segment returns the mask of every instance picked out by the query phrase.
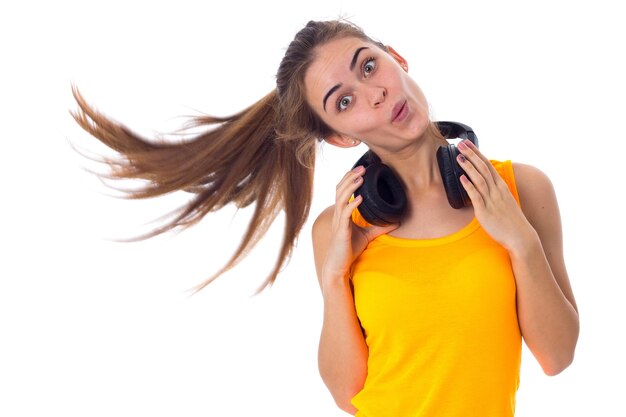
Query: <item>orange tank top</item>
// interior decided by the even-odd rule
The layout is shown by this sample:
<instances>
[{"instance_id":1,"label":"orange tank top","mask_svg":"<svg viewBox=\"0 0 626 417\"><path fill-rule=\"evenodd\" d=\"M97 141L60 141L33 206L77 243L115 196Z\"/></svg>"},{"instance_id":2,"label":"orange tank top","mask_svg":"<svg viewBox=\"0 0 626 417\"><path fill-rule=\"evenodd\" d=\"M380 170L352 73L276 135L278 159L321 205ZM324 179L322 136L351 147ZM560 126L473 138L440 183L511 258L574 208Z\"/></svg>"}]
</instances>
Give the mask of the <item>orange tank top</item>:
<instances>
[{"instance_id":1,"label":"orange tank top","mask_svg":"<svg viewBox=\"0 0 626 417\"><path fill-rule=\"evenodd\" d=\"M356 417L505 417L514 415L516 393L519 383L521 352L521 337L517 319L515 281L507 251L490 237L475 219L452 235L439 238L414 240L383 235L372 241L352 266L355 306L369 350L367 377L363 388L352 400L352 404L359 410ZM519 204L511 162L491 161ZM358 224L363 221L356 209L352 219Z\"/></svg>"}]
</instances>

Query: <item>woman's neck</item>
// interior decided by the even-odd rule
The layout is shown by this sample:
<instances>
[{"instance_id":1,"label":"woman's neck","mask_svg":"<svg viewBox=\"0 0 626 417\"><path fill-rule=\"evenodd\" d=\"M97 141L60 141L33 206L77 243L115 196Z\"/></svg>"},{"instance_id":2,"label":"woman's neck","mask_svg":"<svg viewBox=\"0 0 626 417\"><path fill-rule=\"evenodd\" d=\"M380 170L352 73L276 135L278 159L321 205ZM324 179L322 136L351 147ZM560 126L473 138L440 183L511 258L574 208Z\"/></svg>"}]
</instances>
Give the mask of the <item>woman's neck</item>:
<instances>
[{"instance_id":1,"label":"woman's neck","mask_svg":"<svg viewBox=\"0 0 626 417\"><path fill-rule=\"evenodd\" d=\"M374 152L381 158L382 162L391 167L402 180L406 188L411 189L427 189L432 187L441 185L441 177L436 159L436 152L439 147L447 145L447 141L435 130L436 128L431 124L421 137L403 149L391 151L381 149Z\"/></svg>"}]
</instances>

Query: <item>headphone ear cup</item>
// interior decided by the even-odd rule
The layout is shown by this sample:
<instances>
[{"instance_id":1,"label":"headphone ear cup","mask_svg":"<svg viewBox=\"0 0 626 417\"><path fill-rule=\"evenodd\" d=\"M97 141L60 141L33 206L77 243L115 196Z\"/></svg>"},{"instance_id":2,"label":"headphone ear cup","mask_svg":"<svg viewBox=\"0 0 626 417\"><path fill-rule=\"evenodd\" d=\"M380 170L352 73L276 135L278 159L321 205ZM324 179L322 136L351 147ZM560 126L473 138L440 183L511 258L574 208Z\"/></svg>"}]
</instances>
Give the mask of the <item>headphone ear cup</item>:
<instances>
[{"instance_id":1,"label":"headphone ear cup","mask_svg":"<svg viewBox=\"0 0 626 417\"><path fill-rule=\"evenodd\" d=\"M437 159L444 186L449 203L453 208L458 209L462 208L471 204L470 198L460 182L460 177L464 172L456 160L458 153L454 145L441 146L437 151Z\"/></svg>"},{"instance_id":2,"label":"headphone ear cup","mask_svg":"<svg viewBox=\"0 0 626 417\"><path fill-rule=\"evenodd\" d=\"M402 184L390 168L384 164L380 163L374 163L367 167L366 172L363 177L363 184L354 192L355 196L361 195L363 199L358 209L362 217L369 223L373 225L382 226L398 223L401 219L406 211L407 201L405 192Z\"/></svg>"}]
</instances>

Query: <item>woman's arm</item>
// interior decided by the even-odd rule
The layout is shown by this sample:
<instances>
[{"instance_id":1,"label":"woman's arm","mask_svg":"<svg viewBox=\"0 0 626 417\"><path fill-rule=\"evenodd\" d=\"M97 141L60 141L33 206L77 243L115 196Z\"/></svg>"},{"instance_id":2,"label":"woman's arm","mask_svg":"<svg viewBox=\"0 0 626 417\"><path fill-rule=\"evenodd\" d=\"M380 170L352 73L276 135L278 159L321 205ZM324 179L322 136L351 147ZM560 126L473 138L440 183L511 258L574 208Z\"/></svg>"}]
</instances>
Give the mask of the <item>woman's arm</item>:
<instances>
[{"instance_id":1,"label":"woman's arm","mask_svg":"<svg viewBox=\"0 0 626 417\"><path fill-rule=\"evenodd\" d=\"M350 278L350 268L353 262L366 247L369 242L379 235L395 229L400 225L381 227L374 226L363 228L356 226L351 219L352 212L362 201L360 195L353 200L349 199L362 182L362 177L366 170L362 167L358 167L346 174L337 186L336 195L336 204L322 212L313 225L313 245L316 269L324 300L324 313L323 326L320 339L318 361L321 376L339 407L346 412L354 414L357 410L351 403L351 399L362 389L367 373L368 350L356 312Z\"/></svg>"},{"instance_id":2,"label":"woman's arm","mask_svg":"<svg viewBox=\"0 0 626 417\"><path fill-rule=\"evenodd\" d=\"M466 158L458 158L470 181L462 175L462 182L472 201L477 219L488 233L508 250L516 281L518 318L521 331L526 343L547 375L557 375L572 362L579 331L578 313L563 259L561 221L554 190L548 178L539 169L515 163L514 170L522 209L518 206L506 185L486 158L470 143L464 142L465 146L459 145L459 149Z\"/></svg>"},{"instance_id":3,"label":"woman's arm","mask_svg":"<svg viewBox=\"0 0 626 417\"><path fill-rule=\"evenodd\" d=\"M350 401L362 388L367 374L367 365L368 351L356 312L349 277L331 275L323 273L323 265L327 255L330 239L332 215L333 208L324 211L313 225L313 239L316 269L324 301L324 312L323 323L318 352L318 364L321 376L338 406L343 410L354 415L356 410Z\"/></svg>"},{"instance_id":4,"label":"woman's arm","mask_svg":"<svg viewBox=\"0 0 626 417\"><path fill-rule=\"evenodd\" d=\"M519 323L526 343L548 375L557 375L572 362L579 332L579 320L577 307L564 262L561 221L559 209L553 186L547 176L537 168L521 164L513 164L522 211L536 233L529 235L526 243L517 250L509 253L516 278Z\"/></svg>"}]
</instances>

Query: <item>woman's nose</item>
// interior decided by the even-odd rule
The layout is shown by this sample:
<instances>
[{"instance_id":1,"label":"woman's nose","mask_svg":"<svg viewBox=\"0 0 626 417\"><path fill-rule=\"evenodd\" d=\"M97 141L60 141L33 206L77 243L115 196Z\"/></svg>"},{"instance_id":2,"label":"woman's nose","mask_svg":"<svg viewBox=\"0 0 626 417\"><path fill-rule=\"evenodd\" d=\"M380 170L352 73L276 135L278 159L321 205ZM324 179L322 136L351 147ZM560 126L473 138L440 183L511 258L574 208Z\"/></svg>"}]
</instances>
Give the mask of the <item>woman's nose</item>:
<instances>
[{"instance_id":1,"label":"woman's nose","mask_svg":"<svg viewBox=\"0 0 626 417\"><path fill-rule=\"evenodd\" d=\"M385 88L379 87L374 87L369 91L370 101L370 102L373 107L377 107L385 101L387 93Z\"/></svg>"}]
</instances>

